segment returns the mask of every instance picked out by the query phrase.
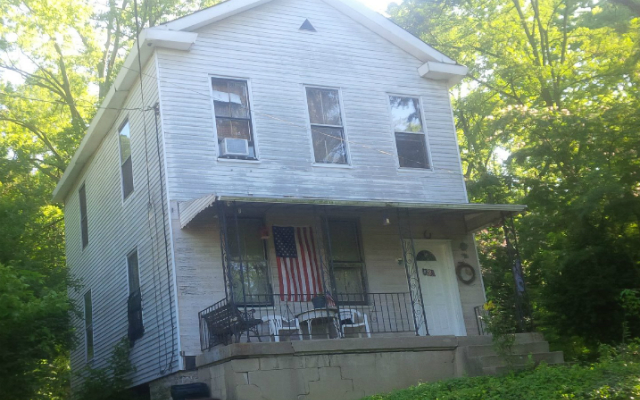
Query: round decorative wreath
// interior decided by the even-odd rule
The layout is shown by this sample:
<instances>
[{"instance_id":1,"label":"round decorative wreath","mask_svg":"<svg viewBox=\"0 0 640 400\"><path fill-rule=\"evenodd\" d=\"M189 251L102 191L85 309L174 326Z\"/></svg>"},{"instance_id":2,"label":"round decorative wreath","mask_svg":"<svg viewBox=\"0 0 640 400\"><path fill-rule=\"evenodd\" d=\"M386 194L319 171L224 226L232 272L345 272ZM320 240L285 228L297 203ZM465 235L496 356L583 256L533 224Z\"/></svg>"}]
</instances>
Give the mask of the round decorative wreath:
<instances>
[{"instance_id":1,"label":"round decorative wreath","mask_svg":"<svg viewBox=\"0 0 640 400\"><path fill-rule=\"evenodd\" d=\"M456 275L460 281L466 284L470 284L474 282L476 278L476 273L474 267L464 262L459 262L456 267Z\"/></svg>"}]
</instances>

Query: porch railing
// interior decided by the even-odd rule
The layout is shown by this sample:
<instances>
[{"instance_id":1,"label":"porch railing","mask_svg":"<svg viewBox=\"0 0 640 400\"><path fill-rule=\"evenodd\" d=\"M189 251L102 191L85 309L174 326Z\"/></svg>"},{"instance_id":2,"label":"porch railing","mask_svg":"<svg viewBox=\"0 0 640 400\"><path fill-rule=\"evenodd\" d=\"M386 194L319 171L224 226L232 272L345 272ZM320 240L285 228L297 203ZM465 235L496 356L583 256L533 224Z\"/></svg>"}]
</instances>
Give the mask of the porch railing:
<instances>
[{"instance_id":1,"label":"porch railing","mask_svg":"<svg viewBox=\"0 0 640 400\"><path fill-rule=\"evenodd\" d=\"M302 340L350 338L366 338L378 335L415 334L415 325L410 293L397 293L340 294L333 297L338 299L335 303L330 299L317 309L306 295L251 295L251 303L244 304L227 299L222 300L199 313L201 349L206 350L221 344L228 344L235 342Z\"/></svg>"}]
</instances>

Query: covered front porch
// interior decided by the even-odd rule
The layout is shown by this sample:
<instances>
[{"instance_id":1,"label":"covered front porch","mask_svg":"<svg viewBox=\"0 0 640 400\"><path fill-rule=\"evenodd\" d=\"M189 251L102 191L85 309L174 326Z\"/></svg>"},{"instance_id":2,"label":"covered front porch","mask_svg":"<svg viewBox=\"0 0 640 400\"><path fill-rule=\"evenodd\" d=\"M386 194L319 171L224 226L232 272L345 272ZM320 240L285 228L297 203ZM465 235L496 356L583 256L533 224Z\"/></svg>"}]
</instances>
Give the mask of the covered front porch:
<instances>
[{"instance_id":1,"label":"covered front porch","mask_svg":"<svg viewBox=\"0 0 640 400\"><path fill-rule=\"evenodd\" d=\"M391 203L382 202L212 196L178 204L181 230L192 235L209 234L209 243L219 247L219 260L209 259L209 268L219 270L220 281L211 284L218 289L210 292L208 305L203 295L189 300L201 305L197 316L200 351L239 342L271 342L423 336L473 336L482 334L477 309L486 301L472 232L491 224L503 224L510 216L523 210L524 206L468 204Z\"/></svg>"}]
</instances>

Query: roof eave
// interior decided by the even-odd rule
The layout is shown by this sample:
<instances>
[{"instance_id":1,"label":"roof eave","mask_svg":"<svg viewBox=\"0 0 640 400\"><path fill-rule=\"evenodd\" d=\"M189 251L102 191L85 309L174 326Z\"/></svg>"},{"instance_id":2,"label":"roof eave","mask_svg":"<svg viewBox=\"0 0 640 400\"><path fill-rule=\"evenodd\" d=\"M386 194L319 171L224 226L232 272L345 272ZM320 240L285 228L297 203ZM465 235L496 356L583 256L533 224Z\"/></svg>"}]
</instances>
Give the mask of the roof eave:
<instances>
[{"instance_id":1,"label":"roof eave","mask_svg":"<svg viewBox=\"0 0 640 400\"><path fill-rule=\"evenodd\" d=\"M138 45L134 44L114 82L88 128L84 137L53 192L53 202L63 202L82 169L98 147L118 116L128 96L130 89L139 76L138 65ZM139 37L140 59L142 66L147 63L156 47L168 48L179 50L188 50L197 38L197 33L168 31L151 28L143 30Z\"/></svg>"}]
</instances>

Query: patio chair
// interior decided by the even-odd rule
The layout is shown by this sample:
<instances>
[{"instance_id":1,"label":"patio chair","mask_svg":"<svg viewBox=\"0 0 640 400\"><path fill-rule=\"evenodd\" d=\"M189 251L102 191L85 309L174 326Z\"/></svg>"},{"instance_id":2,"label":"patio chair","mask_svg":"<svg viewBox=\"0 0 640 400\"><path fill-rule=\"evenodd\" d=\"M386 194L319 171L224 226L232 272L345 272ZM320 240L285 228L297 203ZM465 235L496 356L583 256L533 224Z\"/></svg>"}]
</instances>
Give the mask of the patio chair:
<instances>
[{"instance_id":1,"label":"patio chair","mask_svg":"<svg viewBox=\"0 0 640 400\"><path fill-rule=\"evenodd\" d=\"M280 331L288 331L290 337L292 333L298 332L298 336L300 340L303 340L301 327L299 322L297 318L289 319L291 320L286 319L279 315L271 315L267 316L262 316L263 321L268 323L270 335L274 336L275 343L280 341Z\"/></svg>"},{"instance_id":2,"label":"patio chair","mask_svg":"<svg viewBox=\"0 0 640 400\"><path fill-rule=\"evenodd\" d=\"M361 337L361 332L360 328L364 327L366 333L368 338L372 337L371 336L370 329L368 322L367 314L358 311L354 309L340 309L340 322L342 334L344 337L345 333L345 329L350 328L348 329L354 328L358 329L358 336Z\"/></svg>"}]
</instances>

